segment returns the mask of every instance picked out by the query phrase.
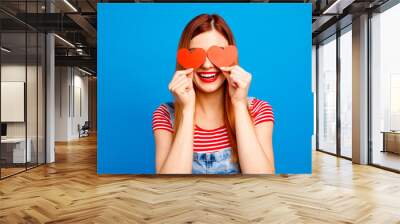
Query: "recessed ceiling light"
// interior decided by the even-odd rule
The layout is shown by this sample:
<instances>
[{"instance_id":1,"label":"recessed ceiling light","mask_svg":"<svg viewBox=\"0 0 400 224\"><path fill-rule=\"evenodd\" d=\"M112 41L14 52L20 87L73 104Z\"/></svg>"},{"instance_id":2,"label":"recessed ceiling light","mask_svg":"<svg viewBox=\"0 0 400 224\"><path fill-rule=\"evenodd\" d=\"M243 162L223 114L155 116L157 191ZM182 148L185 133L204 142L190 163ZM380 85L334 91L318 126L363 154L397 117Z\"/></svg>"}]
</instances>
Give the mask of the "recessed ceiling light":
<instances>
[{"instance_id":1,"label":"recessed ceiling light","mask_svg":"<svg viewBox=\"0 0 400 224\"><path fill-rule=\"evenodd\" d=\"M4 47L1 47L1 51L3 51L7 53L10 53L12 51Z\"/></svg>"},{"instance_id":2,"label":"recessed ceiling light","mask_svg":"<svg viewBox=\"0 0 400 224\"><path fill-rule=\"evenodd\" d=\"M327 8L322 14L326 15L327 14L342 14L344 9L354 2L356 0L337 0Z\"/></svg>"},{"instance_id":3,"label":"recessed ceiling light","mask_svg":"<svg viewBox=\"0 0 400 224\"><path fill-rule=\"evenodd\" d=\"M78 71L79 70L84 73L90 76L94 75L93 74L89 72L78 67Z\"/></svg>"},{"instance_id":4,"label":"recessed ceiling light","mask_svg":"<svg viewBox=\"0 0 400 224\"><path fill-rule=\"evenodd\" d=\"M75 45L74 45L70 42L60 36L56 34L53 35L68 45L73 48L75 48Z\"/></svg>"},{"instance_id":5,"label":"recessed ceiling light","mask_svg":"<svg viewBox=\"0 0 400 224\"><path fill-rule=\"evenodd\" d=\"M67 0L63 0L65 4L67 4L74 12L78 12L78 10Z\"/></svg>"}]
</instances>

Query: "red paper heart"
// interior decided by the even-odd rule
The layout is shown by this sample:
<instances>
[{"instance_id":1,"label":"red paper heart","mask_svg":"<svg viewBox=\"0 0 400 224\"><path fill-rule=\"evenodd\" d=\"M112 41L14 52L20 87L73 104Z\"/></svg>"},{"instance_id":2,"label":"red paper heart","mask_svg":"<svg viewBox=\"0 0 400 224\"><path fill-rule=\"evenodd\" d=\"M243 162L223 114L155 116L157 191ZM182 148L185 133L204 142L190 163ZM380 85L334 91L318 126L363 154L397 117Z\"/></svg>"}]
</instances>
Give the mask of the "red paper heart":
<instances>
[{"instance_id":1,"label":"red paper heart","mask_svg":"<svg viewBox=\"0 0 400 224\"><path fill-rule=\"evenodd\" d=\"M199 48L192 49L191 51L185 48L182 48L178 50L177 56L177 60L180 65L186 69L192 68L195 69L199 68L204 62L206 57L206 53L203 49Z\"/></svg>"},{"instance_id":2,"label":"red paper heart","mask_svg":"<svg viewBox=\"0 0 400 224\"><path fill-rule=\"evenodd\" d=\"M226 47L213 46L208 49L207 54L208 57L213 64L218 67L223 67L232 66L238 63L238 52L236 46L232 45L230 45Z\"/></svg>"}]
</instances>

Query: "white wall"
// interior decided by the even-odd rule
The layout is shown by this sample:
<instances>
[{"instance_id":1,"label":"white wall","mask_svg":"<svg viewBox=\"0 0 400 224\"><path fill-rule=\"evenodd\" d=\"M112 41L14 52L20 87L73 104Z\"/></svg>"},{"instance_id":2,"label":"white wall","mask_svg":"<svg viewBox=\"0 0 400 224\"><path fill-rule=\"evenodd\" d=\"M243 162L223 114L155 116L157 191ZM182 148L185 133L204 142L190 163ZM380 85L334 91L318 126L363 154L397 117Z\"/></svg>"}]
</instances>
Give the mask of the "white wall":
<instances>
[{"instance_id":1,"label":"white wall","mask_svg":"<svg viewBox=\"0 0 400 224\"><path fill-rule=\"evenodd\" d=\"M25 82L26 69L25 64L23 65L13 64L10 64L6 65L2 65L1 68L1 81L18 81ZM7 136L10 137L25 137L25 123L23 122L10 122L12 123L7 123ZM7 108L1 108L1 110L5 110Z\"/></svg>"},{"instance_id":2,"label":"white wall","mask_svg":"<svg viewBox=\"0 0 400 224\"><path fill-rule=\"evenodd\" d=\"M26 113L27 119L21 122L5 122L7 125L7 138L24 138L25 134L29 140L31 150L32 160L34 163L38 157L40 163L44 163L45 137L44 139L45 132L44 128L45 124L44 105L45 107L44 99L45 101L44 76L41 66L31 65L25 66L25 64L12 63L8 64L3 64L1 67L1 82L24 82L26 85L26 108L24 103L21 113ZM1 109L3 113L8 110L12 110L11 108L3 107ZM2 97L9 98L2 94ZM7 111L12 113L14 111Z\"/></svg>"},{"instance_id":3,"label":"white wall","mask_svg":"<svg viewBox=\"0 0 400 224\"><path fill-rule=\"evenodd\" d=\"M1 68L1 81L18 81L25 82L26 69L25 64L23 65L14 64L11 64L7 65L2 65ZM25 137L25 122L9 122L11 123L7 123L7 137ZM1 110L5 110L7 108L1 108Z\"/></svg>"},{"instance_id":4,"label":"white wall","mask_svg":"<svg viewBox=\"0 0 400 224\"><path fill-rule=\"evenodd\" d=\"M56 141L67 141L79 138L78 128L78 124L83 125L88 119L88 77L75 68L69 67L56 67L55 100L55 120L56 125L55 138Z\"/></svg>"},{"instance_id":5,"label":"white wall","mask_svg":"<svg viewBox=\"0 0 400 224\"><path fill-rule=\"evenodd\" d=\"M68 134L69 132L69 126L68 121L69 113L68 108L69 110L69 94L68 96L69 91L70 79L69 68L65 67L56 67L55 70L55 141L67 141L69 138Z\"/></svg>"},{"instance_id":6,"label":"white wall","mask_svg":"<svg viewBox=\"0 0 400 224\"><path fill-rule=\"evenodd\" d=\"M1 108L6 108L3 110L1 110L1 122L24 122L25 120L24 116L25 100L25 82L7 82L1 81Z\"/></svg>"},{"instance_id":7,"label":"white wall","mask_svg":"<svg viewBox=\"0 0 400 224\"><path fill-rule=\"evenodd\" d=\"M83 125L85 121L88 121L88 78L87 76L75 75L74 79L75 93L74 91L75 97L74 95L75 104L74 108L75 112L72 121L72 135L76 137L79 137L78 129L77 128L78 124ZM79 97L80 94L80 99Z\"/></svg>"},{"instance_id":8,"label":"white wall","mask_svg":"<svg viewBox=\"0 0 400 224\"><path fill-rule=\"evenodd\" d=\"M1 81L5 82L10 81L26 82L25 77L26 79L26 72L27 70L29 85L32 86L36 86L36 81L30 76L33 75L36 77L36 66L29 66L25 67L25 65L13 64L6 64L1 66ZM32 113L32 111L36 111L37 104L36 103L36 88L27 88L27 102L28 110L27 116L29 124L28 125L28 137L30 137L29 134L36 130L36 121L37 117L36 113ZM25 137L25 130L26 122L7 122L7 137ZM8 108L1 108L2 110L6 110ZM31 123L34 122L34 124Z\"/></svg>"}]
</instances>

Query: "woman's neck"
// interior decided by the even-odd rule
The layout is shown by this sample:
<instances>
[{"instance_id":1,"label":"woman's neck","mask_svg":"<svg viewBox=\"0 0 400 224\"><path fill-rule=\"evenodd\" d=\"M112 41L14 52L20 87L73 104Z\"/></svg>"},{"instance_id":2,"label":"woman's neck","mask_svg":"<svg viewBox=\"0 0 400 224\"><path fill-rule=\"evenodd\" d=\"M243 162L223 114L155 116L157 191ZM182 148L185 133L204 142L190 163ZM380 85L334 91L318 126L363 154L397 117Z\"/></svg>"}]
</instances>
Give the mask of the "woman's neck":
<instances>
[{"instance_id":1,"label":"woman's neck","mask_svg":"<svg viewBox=\"0 0 400 224\"><path fill-rule=\"evenodd\" d=\"M200 91L196 91L195 121L200 127L208 129L209 128L214 128L217 124L218 128L223 123L224 119L224 87L220 87L217 91L210 93L205 93Z\"/></svg>"}]
</instances>

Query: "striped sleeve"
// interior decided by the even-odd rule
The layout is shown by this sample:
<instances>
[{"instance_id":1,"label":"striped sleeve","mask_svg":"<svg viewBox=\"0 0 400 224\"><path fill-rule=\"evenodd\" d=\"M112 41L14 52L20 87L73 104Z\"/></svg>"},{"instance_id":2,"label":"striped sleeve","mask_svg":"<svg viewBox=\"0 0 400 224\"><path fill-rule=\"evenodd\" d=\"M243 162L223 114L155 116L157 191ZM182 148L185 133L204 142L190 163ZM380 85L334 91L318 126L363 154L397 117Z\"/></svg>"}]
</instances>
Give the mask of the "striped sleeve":
<instances>
[{"instance_id":1,"label":"striped sleeve","mask_svg":"<svg viewBox=\"0 0 400 224\"><path fill-rule=\"evenodd\" d=\"M160 129L170 131L168 132L173 132L173 129L171 120L170 113L168 110L166 105L162 104L153 112L152 121L152 127L153 131Z\"/></svg>"},{"instance_id":2,"label":"striped sleeve","mask_svg":"<svg viewBox=\"0 0 400 224\"><path fill-rule=\"evenodd\" d=\"M263 122L267 122L271 121L274 122L274 115L272 109L272 107L265 101L261 100L254 98L256 99L253 99L251 110L251 115L253 119L254 123L255 126Z\"/></svg>"}]
</instances>

